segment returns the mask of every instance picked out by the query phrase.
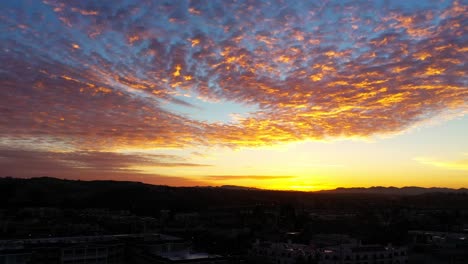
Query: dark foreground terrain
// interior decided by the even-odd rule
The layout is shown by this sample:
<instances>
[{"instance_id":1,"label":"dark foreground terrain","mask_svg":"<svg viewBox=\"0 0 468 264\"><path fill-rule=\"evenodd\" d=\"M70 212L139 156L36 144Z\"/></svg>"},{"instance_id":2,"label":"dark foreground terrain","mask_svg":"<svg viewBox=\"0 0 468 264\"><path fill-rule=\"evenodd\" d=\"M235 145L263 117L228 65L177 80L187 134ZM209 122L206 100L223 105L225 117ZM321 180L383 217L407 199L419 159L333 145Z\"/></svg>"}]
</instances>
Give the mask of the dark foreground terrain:
<instances>
[{"instance_id":1,"label":"dark foreground terrain","mask_svg":"<svg viewBox=\"0 0 468 264\"><path fill-rule=\"evenodd\" d=\"M105 261L92 260L84 263L185 263L183 258L163 255L179 247L175 252L186 252L193 263L236 263L243 262L260 263L363 263L468 263L468 193L466 189L457 190L436 188L428 189L415 187L401 188L386 188L382 187L342 189L314 193L258 190L231 186L181 188L151 185L134 182L100 181L74 181L43 177L30 179L0 178L0 253L0 263L35 263L30 260L39 257L38 244L59 250L52 254L56 259L60 263L83 263L73 259L91 250L89 245L103 244L108 253ZM25 261L7 262L7 254L11 250L22 253L16 257ZM163 245L149 257L148 243ZM15 243L22 243L23 247L11 248ZM75 249L86 243L87 250ZM94 256L104 249L94 248ZM134 257L135 253L142 258L137 262ZM70 262L64 261L71 253ZM45 238L57 240L36 240Z\"/></svg>"}]
</instances>

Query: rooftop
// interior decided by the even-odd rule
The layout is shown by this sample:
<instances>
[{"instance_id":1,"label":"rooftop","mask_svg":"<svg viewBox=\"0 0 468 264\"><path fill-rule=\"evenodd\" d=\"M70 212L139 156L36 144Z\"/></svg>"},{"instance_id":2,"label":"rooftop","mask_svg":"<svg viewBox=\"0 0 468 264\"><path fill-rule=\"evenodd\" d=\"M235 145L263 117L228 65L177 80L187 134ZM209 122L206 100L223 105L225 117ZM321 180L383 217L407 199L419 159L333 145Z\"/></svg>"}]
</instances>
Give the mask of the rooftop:
<instances>
[{"instance_id":1,"label":"rooftop","mask_svg":"<svg viewBox=\"0 0 468 264\"><path fill-rule=\"evenodd\" d=\"M184 250L182 251L171 252L165 253L159 253L158 255L162 257L173 261L182 260L207 259L220 258L223 256L205 253L201 253L197 252L198 253L192 253L188 251Z\"/></svg>"}]
</instances>

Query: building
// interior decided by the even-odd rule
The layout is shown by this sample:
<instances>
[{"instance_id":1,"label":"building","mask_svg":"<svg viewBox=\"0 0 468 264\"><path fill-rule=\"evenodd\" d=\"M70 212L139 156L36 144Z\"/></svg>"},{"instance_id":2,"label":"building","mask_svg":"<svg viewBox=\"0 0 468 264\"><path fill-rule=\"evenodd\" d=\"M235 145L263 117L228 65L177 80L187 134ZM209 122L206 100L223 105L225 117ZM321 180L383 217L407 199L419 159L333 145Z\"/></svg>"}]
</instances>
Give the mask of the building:
<instances>
[{"instance_id":1,"label":"building","mask_svg":"<svg viewBox=\"0 0 468 264\"><path fill-rule=\"evenodd\" d=\"M31 261L30 263L31 257L31 253L27 251L20 249L14 250L16 249L8 249L10 250L5 250L1 251L0 256L0 264L23 264L32 263Z\"/></svg>"},{"instance_id":2,"label":"building","mask_svg":"<svg viewBox=\"0 0 468 264\"><path fill-rule=\"evenodd\" d=\"M122 264L189 263L220 264L227 263L227 258L217 255L212 255L200 252L195 252L191 250L190 243L180 238L161 234L124 234L122 235L88 236L76 237L63 237L36 239L4 240L0 241L0 264Z\"/></svg>"},{"instance_id":3,"label":"building","mask_svg":"<svg viewBox=\"0 0 468 264\"><path fill-rule=\"evenodd\" d=\"M411 246L410 262L418 264L436 264L443 263L464 264L468 263L468 234L462 233L428 231L413 230L415 231L408 231L412 241Z\"/></svg>"},{"instance_id":4,"label":"building","mask_svg":"<svg viewBox=\"0 0 468 264\"><path fill-rule=\"evenodd\" d=\"M137 241L130 246L130 253L132 261L131 264L157 264L162 263L167 264L171 263L214 264L223 264L228 263L228 259L219 255L214 255L201 252L195 252L191 250L190 243L180 238L166 235L160 235L158 239L146 239L142 241Z\"/></svg>"},{"instance_id":5,"label":"building","mask_svg":"<svg viewBox=\"0 0 468 264\"><path fill-rule=\"evenodd\" d=\"M362 245L358 243L356 244L343 244L338 246L319 249L317 256L320 264L404 264L408 263L407 251L405 247L394 247L390 245L386 246L378 245Z\"/></svg>"},{"instance_id":6,"label":"building","mask_svg":"<svg viewBox=\"0 0 468 264\"><path fill-rule=\"evenodd\" d=\"M300 259L311 260L316 259L316 252L314 248L310 246L301 244L286 243L282 243L262 242L257 241L253 246L250 252L250 260L255 263L261 263L284 264L292 264L296 263Z\"/></svg>"},{"instance_id":7,"label":"building","mask_svg":"<svg viewBox=\"0 0 468 264\"><path fill-rule=\"evenodd\" d=\"M332 246L319 246L312 243L310 245L287 243L256 242L253 246L249 256L258 263L286 264L303 263L330 264L403 264L407 263L407 252L406 247L397 247L389 245L385 246L379 245L364 245L355 240L351 242L339 244Z\"/></svg>"},{"instance_id":8,"label":"building","mask_svg":"<svg viewBox=\"0 0 468 264\"><path fill-rule=\"evenodd\" d=\"M0 264L11 264L28 263L41 264L58 263L65 264L84 263L107 264L124 264L125 255L124 250L125 243L115 236L92 236L90 237L68 237L35 239L13 240L6 240L0 241Z\"/></svg>"}]
</instances>

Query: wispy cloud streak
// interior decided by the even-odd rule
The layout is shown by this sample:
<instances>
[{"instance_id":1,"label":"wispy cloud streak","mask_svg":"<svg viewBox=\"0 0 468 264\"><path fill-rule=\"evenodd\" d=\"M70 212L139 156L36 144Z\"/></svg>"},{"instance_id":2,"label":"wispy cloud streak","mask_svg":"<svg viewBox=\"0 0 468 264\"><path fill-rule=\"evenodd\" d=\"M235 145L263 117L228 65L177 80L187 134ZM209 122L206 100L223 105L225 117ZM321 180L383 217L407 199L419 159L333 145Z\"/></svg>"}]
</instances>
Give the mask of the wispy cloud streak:
<instances>
[{"instance_id":1,"label":"wispy cloud streak","mask_svg":"<svg viewBox=\"0 0 468 264\"><path fill-rule=\"evenodd\" d=\"M464 170L468 171L468 159L468 155L464 155L465 157L464 159L454 160L443 160L425 157L419 157L415 158L415 160L422 164L427 165L433 166L445 169L456 170Z\"/></svg>"},{"instance_id":2,"label":"wispy cloud streak","mask_svg":"<svg viewBox=\"0 0 468 264\"><path fill-rule=\"evenodd\" d=\"M190 163L178 156L158 154L129 153L125 154L112 152L81 151L58 152L43 150L37 150L13 148L0 148L0 166L2 169L0 177L11 176L21 177L44 176L52 176L62 178L99 179L130 180L138 180L155 184L160 184L181 185L185 186L194 185L208 185L201 180L194 180L188 178L154 174L148 173L141 169L143 167L193 167L210 166L205 164Z\"/></svg>"}]
</instances>

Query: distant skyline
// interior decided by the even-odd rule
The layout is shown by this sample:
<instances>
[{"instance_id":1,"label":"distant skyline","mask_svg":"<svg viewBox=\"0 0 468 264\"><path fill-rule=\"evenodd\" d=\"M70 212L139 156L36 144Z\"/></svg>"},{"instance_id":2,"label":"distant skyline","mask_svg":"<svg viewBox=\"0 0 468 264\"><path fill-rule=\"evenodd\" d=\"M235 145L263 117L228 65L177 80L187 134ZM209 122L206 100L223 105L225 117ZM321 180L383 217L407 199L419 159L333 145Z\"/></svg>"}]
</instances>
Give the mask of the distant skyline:
<instances>
[{"instance_id":1,"label":"distant skyline","mask_svg":"<svg viewBox=\"0 0 468 264\"><path fill-rule=\"evenodd\" d=\"M116 1L4 0L0 5L0 176L27 177L50 176L60 178L89 180L96 179L126 180L176 186L235 185L268 189L319 190L340 187L401 186L444 187L457 188L468 187L468 30L468 3L464 1L155 1L120 0Z\"/></svg>"}]
</instances>

